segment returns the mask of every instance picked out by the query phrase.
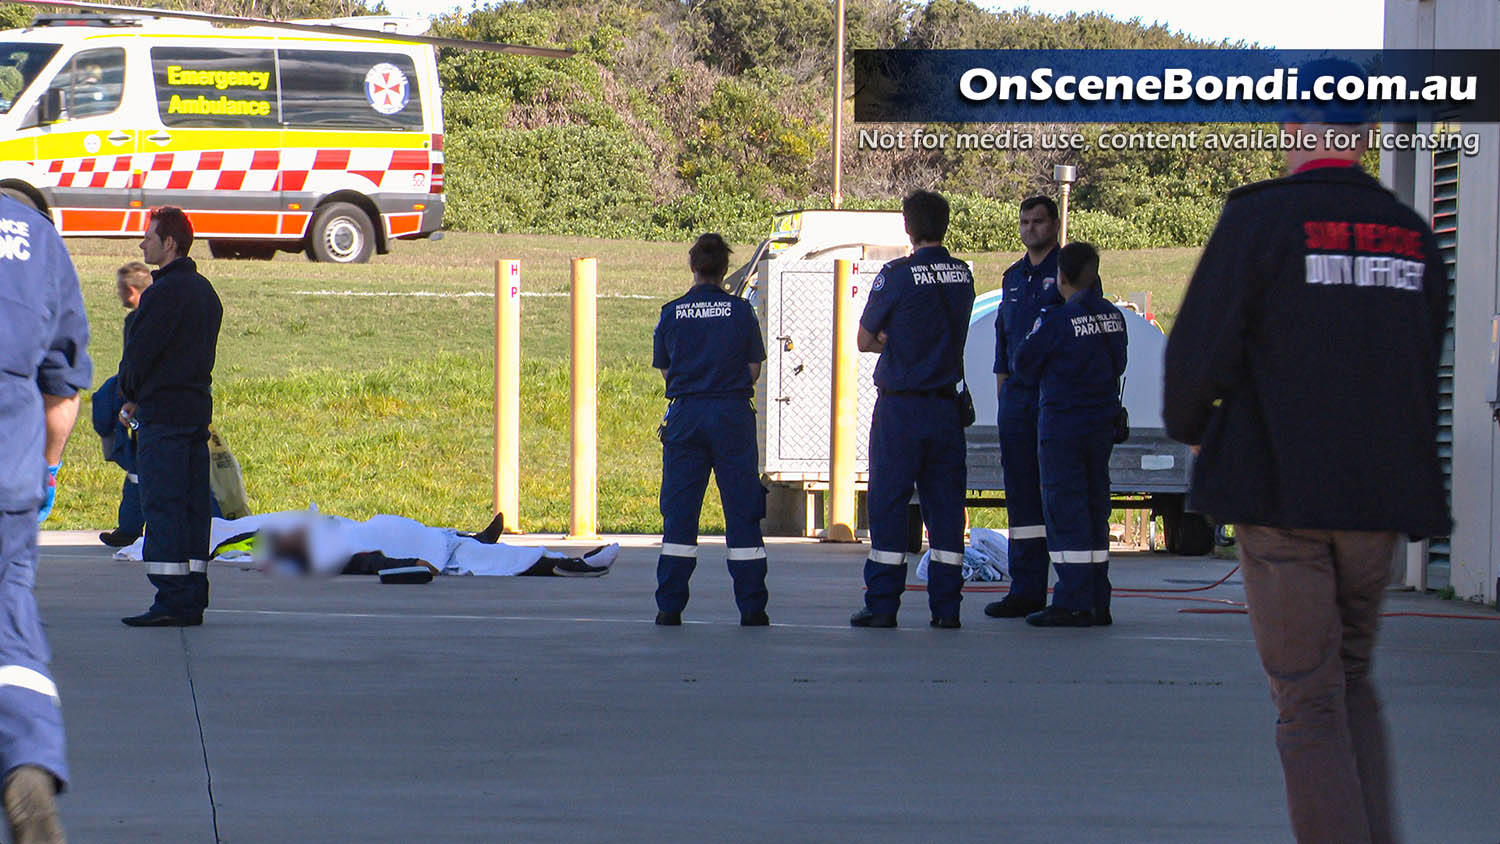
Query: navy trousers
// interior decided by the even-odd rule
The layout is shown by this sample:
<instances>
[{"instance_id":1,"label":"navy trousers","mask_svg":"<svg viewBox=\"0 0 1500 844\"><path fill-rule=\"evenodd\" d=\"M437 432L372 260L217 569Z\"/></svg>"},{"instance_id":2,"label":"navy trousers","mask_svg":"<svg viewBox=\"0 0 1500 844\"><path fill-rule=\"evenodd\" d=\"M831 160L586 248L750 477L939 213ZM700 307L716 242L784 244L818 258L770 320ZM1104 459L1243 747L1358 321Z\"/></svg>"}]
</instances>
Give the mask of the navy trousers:
<instances>
[{"instance_id":1,"label":"navy trousers","mask_svg":"<svg viewBox=\"0 0 1500 844\"><path fill-rule=\"evenodd\" d=\"M59 696L49 671L50 652L33 594L37 561L37 509L20 512L0 512L0 624L0 774L24 765L34 765L50 772L64 786L68 778L64 732Z\"/></svg>"},{"instance_id":2,"label":"navy trousers","mask_svg":"<svg viewBox=\"0 0 1500 844\"><path fill-rule=\"evenodd\" d=\"M1043 509L1038 430L1038 392L1035 388L1018 385L1008 380L999 397L998 435L1001 448L1003 479L1009 526L1009 572L1012 579L1010 594L1039 603L1047 601L1048 557L1047 529Z\"/></svg>"},{"instance_id":3,"label":"navy trousers","mask_svg":"<svg viewBox=\"0 0 1500 844\"><path fill-rule=\"evenodd\" d=\"M117 529L129 534L139 535L144 532L145 518L141 502L140 487L137 476L134 472L126 473L117 514Z\"/></svg>"},{"instance_id":4,"label":"navy trousers","mask_svg":"<svg viewBox=\"0 0 1500 844\"><path fill-rule=\"evenodd\" d=\"M681 613L689 600L689 580L696 567L699 518L711 471L717 481L725 519L728 566L733 582L736 603L741 613L765 611L769 597L765 584L767 564L760 524L766 513L766 491L759 478L757 438L754 409L747 398L716 398L687 396L675 399L669 409L663 434L663 462L660 507L665 526L658 566L657 606L661 612Z\"/></svg>"},{"instance_id":5,"label":"navy trousers","mask_svg":"<svg viewBox=\"0 0 1500 844\"><path fill-rule=\"evenodd\" d=\"M1106 428L1091 432L1060 437L1042 437L1040 449L1042 487L1050 558L1059 573L1053 600L1055 606L1072 611L1091 611L1097 615L1109 612L1111 587L1108 577L1110 497L1109 459L1113 448L1113 431Z\"/></svg>"},{"instance_id":6,"label":"navy trousers","mask_svg":"<svg viewBox=\"0 0 1500 844\"><path fill-rule=\"evenodd\" d=\"M137 468L143 509L147 525L143 553L149 579L158 590L152 610L182 615L201 615L210 600L206 563L209 554L211 516L207 427L142 423L137 433Z\"/></svg>"},{"instance_id":7,"label":"navy trousers","mask_svg":"<svg viewBox=\"0 0 1500 844\"><path fill-rule=\"evenodd\" d=\"M877 400L869 433L870 469L867 504L872 549L865 564L866 606L874 613L893 614L898 611L908 572L906 557L909 539L908 510L914 489L919 496L931 548L928 588L929 605L933 618L958 618L961 600L966 462L966 442L957 404L953 399L882 393Z\"/></svg>"}]
</instances>

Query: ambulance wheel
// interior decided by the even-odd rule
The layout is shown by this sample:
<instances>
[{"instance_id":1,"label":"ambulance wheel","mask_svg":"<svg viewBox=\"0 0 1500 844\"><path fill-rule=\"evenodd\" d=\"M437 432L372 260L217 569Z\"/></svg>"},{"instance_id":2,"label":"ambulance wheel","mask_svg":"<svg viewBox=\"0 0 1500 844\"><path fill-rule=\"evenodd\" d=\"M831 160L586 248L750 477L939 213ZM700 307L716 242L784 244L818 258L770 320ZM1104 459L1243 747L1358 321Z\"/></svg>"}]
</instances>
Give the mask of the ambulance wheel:
<instances>
[{"instance_id":1,"label":"ambulance wheel","mask_svg":"<svg viewBox=\"0 0 1500 844\"><path fill-rule=\"evenodd\" d=\"M216 259L245 260L270 260L275 256L277 249L276 244L250 241L238 241L210 240L209 245L210 255Z\"/></svg>"},{"instance_id":2,"label":"ambulance wheel","mask_svg":"<svg viewBox=\"0 0 1500 844\"><path fill-rule=\"evenodd\" d=\"M375 249L375 234L372 223L363 210L349 203L335 202L319 208L313 218L308 237L307 255L314 261L339 263L364 263L368 261Z\"/></svg>"},{"instance_id":3,"label":"ambulance wheel","mask_svg":"<svg viewBox=\"0 0 1500 844\"><path fill-rule=\"evenodd\" d=\"M36 201L28 194L22 190L14 188L0 188L0 193L34 210L39 210Z\"/></svg>"}]
</instances>

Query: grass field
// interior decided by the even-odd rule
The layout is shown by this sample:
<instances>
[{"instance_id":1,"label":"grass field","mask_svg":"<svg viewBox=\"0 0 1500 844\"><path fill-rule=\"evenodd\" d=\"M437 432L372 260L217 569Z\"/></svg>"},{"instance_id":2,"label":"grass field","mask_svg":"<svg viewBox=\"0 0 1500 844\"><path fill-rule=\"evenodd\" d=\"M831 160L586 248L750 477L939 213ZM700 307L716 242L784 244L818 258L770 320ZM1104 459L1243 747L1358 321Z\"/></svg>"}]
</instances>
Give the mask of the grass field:
<instances>
[{"instance_id":1,"label":"grass field","mask_svg":"<svg viewBox=\"0 0 1500 844\"><path fill-rule=\"evenodd\" d=\"M651 334L660 305L687 288L686 244L511 235L451 234L439 242L398 243L392 253L361 266L330 266L285 253L268 262L209 260L204 243L193 250L226 306L215 374L215 420L242 465L252 506L259 512L317 505L325 511L361 518L380 512L400 513L431 524L477 527L488 521L491 507L493 267L499 257L522 260L522 525L528 531L563 531L568 518L568 259L588 255L599 259L599 528L608 532L659 532L656 495L661 451L654 433L665 405L660 376L650 368ZM48 528L113 527L122 471L103 460L85 408L61 472L58 502ZM92 323L96 386L114 372L120 355L122 310L112 291L116 266L140 257L133 241L70 240ZM1169 249L1104 254L1102 275L1110 293L1154 292L1158 319L1169 328L1197 250ZM1013 254L970 254L981 289L994 288ZM723 530L715 492L703 513L706 534Z\"/></svg>"}]
</instances>

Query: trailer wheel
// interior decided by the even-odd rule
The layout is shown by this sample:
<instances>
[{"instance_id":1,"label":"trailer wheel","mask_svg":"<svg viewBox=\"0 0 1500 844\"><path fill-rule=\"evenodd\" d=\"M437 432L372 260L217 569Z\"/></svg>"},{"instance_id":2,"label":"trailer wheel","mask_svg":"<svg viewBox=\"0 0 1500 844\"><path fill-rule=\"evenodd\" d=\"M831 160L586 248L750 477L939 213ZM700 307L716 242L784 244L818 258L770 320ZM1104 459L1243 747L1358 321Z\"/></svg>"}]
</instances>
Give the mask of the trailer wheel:
<instances>
[{"instance_id":1,"label":"trailer wheel","mask_svg":"<svg viewBox=\"0 0 1500 844\"><path fill-rule=\"evenodd\" d=\"M319 208L313 218L308 235L307 255L314 261L341 263L364 263L368 261L375 249L375 234L373 224L364 211L351 203L335 202Z\"/></svg>"},{"instance_id":2,"label":"trailer wheel","mask_svg":"<svg viewBox=\"0 0 1500 844\"><path fill-rule=\"evenodd\" d=\"M1184 556L1202 556L1211 553L1215 547L1216 532L1214 524L1204 515L1196 513L1184 512L1166 520L1167 545L1170 552Z\"/></svg>"}]
</instances>

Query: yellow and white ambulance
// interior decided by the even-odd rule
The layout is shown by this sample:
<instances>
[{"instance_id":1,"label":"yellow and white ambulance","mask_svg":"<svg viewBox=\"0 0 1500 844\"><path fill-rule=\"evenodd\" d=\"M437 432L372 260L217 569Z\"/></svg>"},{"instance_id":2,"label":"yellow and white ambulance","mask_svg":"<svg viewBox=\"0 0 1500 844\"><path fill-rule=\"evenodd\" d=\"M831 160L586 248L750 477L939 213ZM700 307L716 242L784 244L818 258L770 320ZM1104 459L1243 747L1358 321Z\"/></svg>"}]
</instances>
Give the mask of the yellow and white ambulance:
<instances>
[{"instance_id":1,"label":"yellow and white ambulance","mask_svg":"<svg viewBox=\"0 0 1500 844\"><path fill-rule=\"evenodd\" d=\"M137 237L143 233L149 209L167 205L182 207L215 257L271 258L277 250L304 251L316 261L363 262L396 239L429 237L439 230L444 206L441 96L433 46L382 39L381 30L421 34L429 24L424 19L352 18L329 22L371 31L367 37L311 34L267 27L224 28L201 22L72 13L39 17L26 29L0 32L0 190L48 213L65 236Z\"/></svg>"}]
</instances>

